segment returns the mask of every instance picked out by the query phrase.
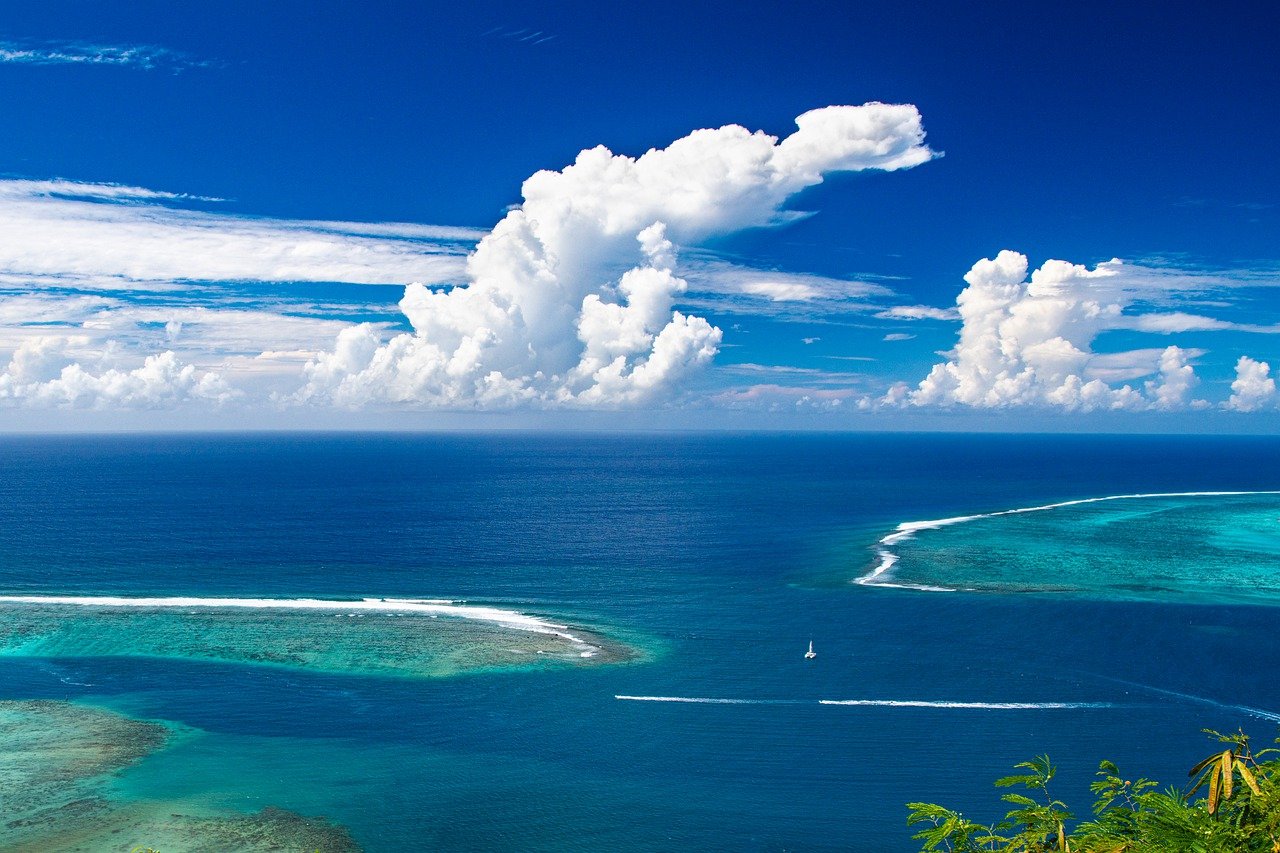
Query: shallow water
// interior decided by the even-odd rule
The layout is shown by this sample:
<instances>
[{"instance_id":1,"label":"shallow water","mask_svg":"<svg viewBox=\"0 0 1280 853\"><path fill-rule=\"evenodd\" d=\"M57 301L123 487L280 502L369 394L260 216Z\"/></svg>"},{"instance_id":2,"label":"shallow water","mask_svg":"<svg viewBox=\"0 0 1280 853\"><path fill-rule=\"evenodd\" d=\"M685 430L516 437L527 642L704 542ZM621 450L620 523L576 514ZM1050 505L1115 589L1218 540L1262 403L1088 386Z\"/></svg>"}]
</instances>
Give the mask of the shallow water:
<instances>
[{"instance_id":1,"label":"shallow water","mask_svg":"<svg viewBox=\"0 0 1280 853\"><path fill-rule=\"evenodd\" d=\"M0 776L4 821L0 828L0 846L15 853L131 851L142 847L215 853L226 850L259 851L301 849L335 853L357 849L347 833L339 827L276 809L246 815L230 808L211 808L207 802L185 803L169 797L122 797L112 784L114 774L190 738L191 734L155 722L143 721L78 703L43 700L27 701L0 700Z\"/></svg>"},{"instance_id":2,"label":"shallow water","mask_svg":"<svg viewBox=\"0 0 1280 853\"><path fill-rule=\"evenodd\" d=\"M862 581L939 590L1042 591L1105 598L1174 599L1265 604L1280 601L1280 493L1236 494L1190 493L1174 495L1111 496L1064 505L1022 508L934 522L909 522L881 540L881 562Z\"/></svg>"},{"instance_id":3,"label":"shallow water","mask_svg":"<svg viewBox=\"0 0 1280 853\"><path fill-rule=\"evenodd\" d=\"M0 596L0 656L43 658L128 656L216 662L340 673L424 678L450 676L468 672L598 665L636 658L633 651L580 629L504 609L447 602L394 599L278 599L15 596Z\"/></svg>"},{"instance_id":4,"label":"shallow water","mask_svg":"<svg viewBox=\"0 0 1280 853\"><path fill-rule=\"evenodd\" d=\"M1173 784L1204 751L1200 727L1275 731L1280 653L1273 607L1242 603L1211 584L1141 601L1124 588L1086 594L928 593L851 584L877 565L877 542L904 521L954 517L1106 494L1280 488L1280 443L1270 439L1097 438L1049 436L374 436L224 436L6 439L0 442L0 594L451 599L508 609L591 630L642 653L630 663L475 670L434 678L385 677L326 664L365 642L340 632L312 647L322 664L308 668L199 658L202 647L248 649L265 624L204 644L187 638L179 655L127 657L129 631L98 627L56 634L44 657L0 657L0 691L5 697L71 699L177 727L185 734L110 779L109 794L119 804L181 803L180 814L257 813L269 805L340 821L367 850L910 850L905 801L940 800L983 818L998 811L989 782L1015 762L1046 751L1060 764L1058 795L1087 811L1089 777L1101 757ZM1219 525L1206 548L1271 554L1262 508L1257 525ZM1144 530L1142 506L1116 507L1113 521L1090 526L1098 542ZM181 633L162 619L138 630L139 646ZM617 696L744 700L735 702L631 701ZM1041 589L1054 584L1020 566L1018 581ZM963 524L933 533L968 535ZM801 657L811 637L819 657Z\"/></svg>"}]
</instances>

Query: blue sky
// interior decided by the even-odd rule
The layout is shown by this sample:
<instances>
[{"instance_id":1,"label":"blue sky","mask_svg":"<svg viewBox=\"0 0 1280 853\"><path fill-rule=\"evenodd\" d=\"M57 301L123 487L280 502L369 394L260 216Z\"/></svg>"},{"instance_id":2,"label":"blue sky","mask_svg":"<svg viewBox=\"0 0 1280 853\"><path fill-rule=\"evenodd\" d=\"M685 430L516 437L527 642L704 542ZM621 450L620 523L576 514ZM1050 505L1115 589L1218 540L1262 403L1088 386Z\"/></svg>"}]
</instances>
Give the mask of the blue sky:
<instances>
[{"instance_id":1,"label":"blue sky","mask_svg":"<svg viewBox=\"0 0 1280 853\"><path fill-rule=\"evenodd\" d=\"M1280 13L1264 4L1191 5L805 3L723 4L77 3L9 2L0 18L0 104L11 122L0 147L0 428L296 426L745 426L786 428L1125 429L1261 430L1274 427L1280 268L1280 176L1274 155L1280 71L1268 42ZM608 148L565 172L584 149ZM524 186L539 170L562 173Z\"/></svg>"}]
</instances>

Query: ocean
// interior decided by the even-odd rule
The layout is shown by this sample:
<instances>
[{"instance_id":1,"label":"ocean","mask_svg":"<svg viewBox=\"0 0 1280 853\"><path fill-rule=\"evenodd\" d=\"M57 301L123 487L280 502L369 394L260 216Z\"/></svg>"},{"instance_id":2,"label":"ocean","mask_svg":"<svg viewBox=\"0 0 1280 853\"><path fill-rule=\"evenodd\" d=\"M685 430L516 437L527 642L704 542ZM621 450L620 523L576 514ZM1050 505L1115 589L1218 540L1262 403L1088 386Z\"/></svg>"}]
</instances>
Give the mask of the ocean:
<instances>
[{"instance_id":1,"label":"ocean","mask_svg":"<svg viewBox=\"0 0 1280 853\"><path fill-rule=\"evenodd\" d=\"M1089 781L1100 759L1114 759L1125 773L1177 784L1210 747L1200 729L1243 729L1269 741L1279 720L1280 495L1188 495L1280 490L1280 441L1267 437L872 434L588 434L584 433L17 436L0 439L0 595L37 600L0 602L0 700L50 700L160 724L168 734L94 782L93 795L129 817L110 844L196 849L208 825L161 826L158 817L256 815L268 807L336 822L363 849L575 851L913 851L905 802L938 801L985 821L1002 813L991 782L1015 763L1046 752L1060 768L1054 793L1087 817ZM920 529L900 543L885 584L859 583L884 563L884 540L902 525L1101 497L1158 494L1179 496L1108 501ZM469 614L415 612L405 599L535 617L574 641ZM134 609L48 601L51 596L182 599ZM207 605L225 597L268 601L236 611ZM54 817L46 825L0 828L2 833L57 832ZM72 801L86 790L69 784L47 796ZM329 601L321 611L286 606L299 598ZM390 600L364 610L331 602Z\"/></svg>"}]
</instances>

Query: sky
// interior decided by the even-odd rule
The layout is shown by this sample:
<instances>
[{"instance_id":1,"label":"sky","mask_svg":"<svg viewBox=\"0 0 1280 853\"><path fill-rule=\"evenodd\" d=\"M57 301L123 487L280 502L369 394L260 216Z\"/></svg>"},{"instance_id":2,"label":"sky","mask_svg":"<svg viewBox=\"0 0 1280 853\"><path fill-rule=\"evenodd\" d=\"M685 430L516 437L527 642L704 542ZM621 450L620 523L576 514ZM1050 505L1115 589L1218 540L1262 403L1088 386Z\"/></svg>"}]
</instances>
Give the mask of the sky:
<instances>
[{"instance_id":1,"label":"sky","mask_svg":"<svg viewBox=\"0 0 1280 853\"><path fill-rule=\"evenodd\" d=\"M1280 423L1275 373L1280 371L1280 71L1271 42L1280 14L1273 4L909 3L588 3L86 2L9 0L0 14L0 106L10 125L0 139L0 430L312 428L710 428L1272 432Z\"/></svg>"}]
</instances>

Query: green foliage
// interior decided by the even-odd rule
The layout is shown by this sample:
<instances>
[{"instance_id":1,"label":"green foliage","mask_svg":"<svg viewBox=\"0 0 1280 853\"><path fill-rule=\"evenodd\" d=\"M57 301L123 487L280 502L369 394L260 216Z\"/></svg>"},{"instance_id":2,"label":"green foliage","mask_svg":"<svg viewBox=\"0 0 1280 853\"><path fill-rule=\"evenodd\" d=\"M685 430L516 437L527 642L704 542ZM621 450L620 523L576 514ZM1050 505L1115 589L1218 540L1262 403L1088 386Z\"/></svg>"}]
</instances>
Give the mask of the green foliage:
<instances>
[{"instance_id":1,"label":"green foliage","mask_svg":"<svg viewBox=\"0 0 1280 853\"><path fill-rule=\"evenodd\" d=\"M1228 734L1205 730L1222 748L1190 768L1188 789L1158 789L1158 783L1147 779L1126 780L1113 762L1102 761L1091 789L1094 795L1093 819L1067 829L1072 816L1064 803L1051 797L1048 787L1056 772L1047 755L1015 766L1021 772L995 781L998 788L1022 788L1026 793L1005 793L1001 799L1013 807L1003 819L989 826L972 821L955 811L930 803L909 803L908 826L920 827L913 837L921 842L921 852L942 851L949 853L1048 853L1053 850L1074 853L1280 853L1280 750L1272 748L1254 753L1244 732Z\"/></svg>"}]
</instances>

